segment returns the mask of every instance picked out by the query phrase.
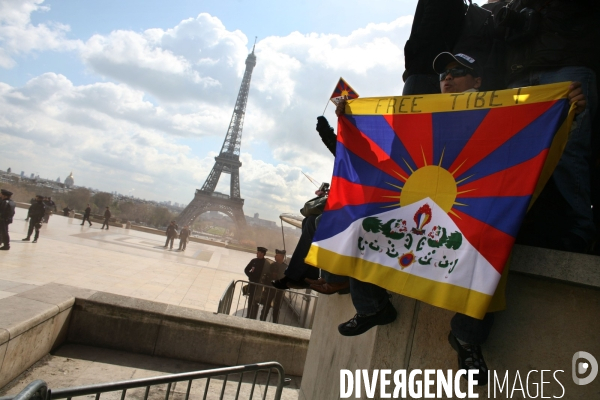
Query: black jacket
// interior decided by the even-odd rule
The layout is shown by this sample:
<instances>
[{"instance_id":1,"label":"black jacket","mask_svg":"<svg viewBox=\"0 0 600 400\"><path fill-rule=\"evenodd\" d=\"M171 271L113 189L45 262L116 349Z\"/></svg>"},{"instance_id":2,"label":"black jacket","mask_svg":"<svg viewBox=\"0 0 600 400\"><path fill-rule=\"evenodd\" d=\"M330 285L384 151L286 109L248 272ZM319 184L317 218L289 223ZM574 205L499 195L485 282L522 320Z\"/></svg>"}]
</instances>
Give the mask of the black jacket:
<instances>
[{"instance_id":1,"label":"black jacket","mask_svg":"<svg viewBox=\"0 0 600 400\"><path fill-rule=\"evenodd\" d=\"M38 221L42 219L44 217L45 213L45 207L43 203L41 202L35 202L29 209L29 217L30 217L32 221Z\"/></svg>"},{"instance_id":2,"label":"black jacket","mask_svg":"<svg viewBox=\"0 0 600 400\"><path fill-rule=\"evenodd\" d=\"M13 217L15 213L15 209L16 205L12 200L8 199L0 200L0 221L10 225L13 221Z\"/></svg>"},{"instance_id":3,"label":"black jacket","mask_svg":"<svg viewBox=\"0 0 600 400\"><path fill-rule=\"evenodd\" d=\"M266 260L265 258L260 259L255 257L247 266L244 271L248 277L250 282L256 283L260 283L260 279L262 275L262 273ZM255 271L251 271L253 267Z\"/></svg>"},{"instance_id":4,"label":"black jacket","mask_svg":"<svg viewBox=\"0 0 600 400\"><path fill-rule=\"evenodd\" d=\"M451 51L461 31L465 7L463 0L418 0L410 36L404 47L405 69L403 76L404 81L413 74L435 74L432 64L436 56L443 51Z\"/></svg>"},{"instance_id":5,"label":"black jacket","mask_svg":"<svg viewBox=\"0 0 600 400\"><path fill-rule=\"evenodd\" d=\"M600 66L600 8L596 0L530 0L530 7L538 12L542 18L538 29L531 39L510 42L510 32L506 31L507 43L507 52L506 69L510 77L517 77L521 74L532 69L546 69L570 66L582 66L598 70ZM521 7L515 10L520 11Z\"/></svg>"},{"instance_id":6,"label":"black jacket","mask_svg":"<svg viewBox=\"0 0 600 400\"><path fill-rule=\"evenodd\" d=\"M91 208L89 207L87 207L84 212L84 216L89 217L91 213Z\"/></svg>"}]
</instances>

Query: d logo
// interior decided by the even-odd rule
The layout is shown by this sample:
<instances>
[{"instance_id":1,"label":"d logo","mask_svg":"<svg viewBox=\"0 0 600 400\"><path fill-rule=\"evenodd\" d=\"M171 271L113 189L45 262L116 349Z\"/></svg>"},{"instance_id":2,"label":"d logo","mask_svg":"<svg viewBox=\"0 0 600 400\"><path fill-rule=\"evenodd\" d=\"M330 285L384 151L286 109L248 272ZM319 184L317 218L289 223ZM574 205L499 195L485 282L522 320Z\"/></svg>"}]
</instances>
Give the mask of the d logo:
<instances>
[{"instance_id":1,"label":"d logo","mask_svg":"<svg viewBox=\"0 0 600 400\"><path fill-rule=\"evenodd\" d=\"M591 354L584 351L579 351L573 355L572 362L572 377L575 384L580 385L586 385L592 382L596 377L598 373L598 363L596 359ZM588 372L589 370L589 375L584 378L578 378L578 375L582 375ZM577 363L579 359L585 359L586 361Z\"/></svg>"}]
</instances>

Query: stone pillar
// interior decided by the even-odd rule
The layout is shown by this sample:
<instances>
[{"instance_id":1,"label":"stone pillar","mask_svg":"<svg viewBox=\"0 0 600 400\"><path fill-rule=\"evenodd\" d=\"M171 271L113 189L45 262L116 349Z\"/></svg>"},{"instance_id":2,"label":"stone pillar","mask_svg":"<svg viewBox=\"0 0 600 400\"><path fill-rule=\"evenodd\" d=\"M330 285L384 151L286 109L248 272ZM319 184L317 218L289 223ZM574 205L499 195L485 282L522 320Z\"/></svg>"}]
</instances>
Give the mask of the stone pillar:
<instances>
[{"instance_id":1,"label":"stone pillar","mask_svg":"<svg viewBox=\"0 0 600 400\"><path fill-rule=\"evenodd\" d=\"M490 336L482 348L489 369L497 374L501 383L508 370L508 386L512 389L515 383L517 371L526 391L528 371L536 370L529 375L529 391L533 397L541 381L540 370L551 370L543 375L545 397L561 397L563 390L553 376L554 371L559 382L564 388L564 399L581 399L596 398L600 392L600 375L591 383L584 386L576 385L572 378L572 357L578 351L590 352L600 363L600 257L582 255L520 246L515 251L507 285L507 310L495 314L495 323ZM422 369L457 370L457 355L447 342L451 319L454 313L398 295L392 295L392 301L398 312L398 318L393 324L374 328L362 335L354 337L342 337L337 330L337 325L348 320L356 313L349 295L320 296L318 303L299 396L300 400L340 399L340 370L367 369L371 378L374 369L406 370ZM488 386L493 394L493 384L475 389L480 398L488 398ZM496 386L496 398L509 398L506 387L502 393ZM353 393L350 398L367 399L363 383L360 398ZM392 393L395 387L392 377L387 376L392 381L386 393ZM523 398L523 392L516 390L511 398ZM467 391L466 381L461 379L461 391ZM381 399L379 384L374 399ZM516 388L521 387L517 379Z\"/></svg>"},{"instance_id":2,"label":"stone pillar","mask_svg":"<svg viewBox=\"0 0 600 400\"><path fill-rule=\"evenodd\" d=\"M129 221L127 221L125 227L125 229L131 229L131 222Z\"/></svg>"},{"instance_id":3,"label":"stone pillar","mask_svg":"<svg viewBox=\"0 0 600 400\"><path fill-rule=\"evenodd\" d=\"M72 210L70 211L69 212L69 218L74 218L75 214L75 212L76 211Z\"/></svg>"}]
</instances>

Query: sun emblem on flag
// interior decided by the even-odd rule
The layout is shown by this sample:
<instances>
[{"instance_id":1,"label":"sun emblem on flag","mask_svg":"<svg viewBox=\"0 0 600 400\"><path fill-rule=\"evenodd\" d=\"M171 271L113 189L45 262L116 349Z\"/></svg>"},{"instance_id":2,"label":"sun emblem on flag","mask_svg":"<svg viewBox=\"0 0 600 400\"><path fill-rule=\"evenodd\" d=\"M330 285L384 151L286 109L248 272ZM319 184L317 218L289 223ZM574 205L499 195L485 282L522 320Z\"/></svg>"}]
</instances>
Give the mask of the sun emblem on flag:
<instances>
[{"instance_id":1,"label":"sun emblem on flag","mask_svg":"<svg viewBox=\"0 0 600 400\"><path fill-rule=\"evenodd\" d=\"M411 175L406 176L399 172L394 171L404 182L404 186L400 186L388 183L401 191L400 196L386 196L390 198L397 198L400 203L385 207L404 207L422 200L428 197L432 199L441 209L450 214L457 215L451 210L457 206L467 206L467 205L456 201L457 196L474 190L460 191L458 189L459 185L471 177L469 176L457 181L454 176L460 168L460 166L451 172L442 167L443 151L438 164L439 165L428 165L425 157L423 156L424 166L415 170L405 161ZM431 218L431 209L428 213L420 210L419 216L415 215L415 221L417 225L416 231L424 232L423 227Z\"/></svg>"}]
</instances>

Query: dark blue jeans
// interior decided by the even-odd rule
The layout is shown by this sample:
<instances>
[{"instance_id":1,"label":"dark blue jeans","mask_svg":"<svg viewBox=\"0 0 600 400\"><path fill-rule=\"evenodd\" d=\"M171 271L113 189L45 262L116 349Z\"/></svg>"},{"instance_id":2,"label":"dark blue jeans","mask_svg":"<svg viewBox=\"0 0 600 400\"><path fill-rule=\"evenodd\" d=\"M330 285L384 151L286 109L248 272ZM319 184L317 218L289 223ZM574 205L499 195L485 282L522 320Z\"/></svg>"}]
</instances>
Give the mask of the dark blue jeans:
<instances>
[{"instance_id":1,"label":"dark blue jeans","mask_svg":"<svg viewBox=\"0 0 600 400\"><path fill-rule=\"evenodd\" d=\"M360 281L353 278L349 278L351 295L354 306L358 314L373 314L383 309L389 300L389 296L386 290L376 285ZM479 345L483 344L486 340L492 328L494 317L493 313L487 313L483 320L476 319L460 313L456 313L451 321L451 329L453 334L462 341L472 344Z\"/></svg>"},{"instance_id":2,"label":"dark blue jeans","mask_svg":"<svg viewBox=\"0 0 600 400\"><path fill-rule=\"evenodd\" d=\"M593 211L591 207L590 170L592 120L596 113L598 102L598 95L596 87L596 77L594 71L585 67L564 67L556 69L534 70L510 82L509 87L512 88L570 81L577 81L581 83L583 92L587 100L587 105L585 111L577 115L573 123L567 144L552 177L559 191L569 205L568 217L570 221L570 233L577 235L588 243L595 237L595 226L593 220Z\"/></svg>"},{"instance_id":3,"label":"dark blue jeans","mask_svg":"<svg viewBox=\"0 0 600 400\"><path fill-rule=\"evenodd\" d=\"M319 271L316 267L306 264L304 261L310 249L316 229L315 221L317 217L316 215L312 215L305 218L302 223L302 232L297 245L291 258L288 266L284 273L289 279L296 281L302 281L306 278L314 279L318 279L319 275Z\"/></svg>"}]
</instances>

